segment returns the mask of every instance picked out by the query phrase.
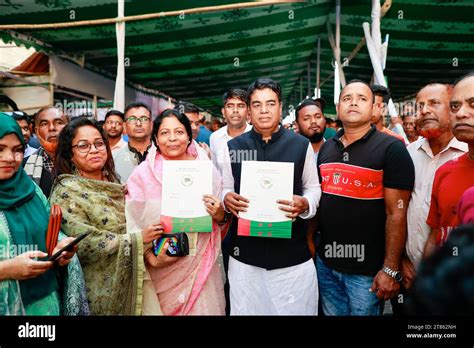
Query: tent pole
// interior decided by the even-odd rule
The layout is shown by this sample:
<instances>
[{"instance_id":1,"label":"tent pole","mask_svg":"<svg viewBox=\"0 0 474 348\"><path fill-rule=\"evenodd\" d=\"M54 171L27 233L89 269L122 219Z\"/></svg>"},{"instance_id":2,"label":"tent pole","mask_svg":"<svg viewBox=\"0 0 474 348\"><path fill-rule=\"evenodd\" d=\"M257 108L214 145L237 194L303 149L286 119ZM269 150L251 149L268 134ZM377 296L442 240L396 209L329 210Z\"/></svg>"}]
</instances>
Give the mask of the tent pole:
<instances>
[{"instance_id":1,"label":"tent pole","mask_svg":"<svg viewBox=\"0 0 474 348\"><path fill-rule=\"evenodd\" d=\"M311 79L310 75L311 69L310 61L308 61L307 66L307 90L308 92L307 96L310 97L311 97Z\"/></svg>"},{"instance_id":2,"label":"tent pole","mask_svg":"<svg viewBox=\"0 0 474 348\"><path fill-rule=\"evenodd\" d=\"M97 107L97 99L98 101L97 95L94 95L93 98L93 111L94 119L97 120L98 120Z\"/></svg>"},{"instance_id":3,"label":"tent pole","mask_svg":"<svg viewBox=\"0 0 474 348\"><path fill-rule=\"evenodd\" d=\"M49 90L50 88L51 87L32 81L31 81L25 78L19 77L14 74L10 72L4 71L0 71L0 75L2 75L8 78L15 79L15 80L27 83L32 84L45 89ZM51 85L51 80L49 84Z\"/></svg>"},{"instance_id":4,"label":"tent pole","mask_svg":"<svg viewBox=\"0 0 474 348\"><path fill-rule=\"evenodd\" d=\"M318 37L317 46L317 58L316 77L316 86L315 97L318 98L320 97L320 45L321 41L320 37Z\"/></svg>"},{"instance_id":5,"label":"tent pole","mask_svg":"<svg viewBox=\"0 0 474 348\"><path fill-rule=\"evenodd\" d=\"M300 79L300 103L303 99L303 81L301 76Z\"/></svg>"},{"instance_id":6,"label":"tent pole","mask_svg":"<svg viewBox=\"0 0 474 348\"><path fill-rule=\"evenodd\" d=\"M365 37L361 37L360 41L359 42L353 50L349 56L347 61L349 62L355 57L362 47L366 44L365 41ZM392 0L385 0L385 1L381 8L381 17L382 19L391 7L392 3ZM323 85L334 76L334 72L333 72L321 82L320 87Z\"/></svg>"},{"instance_id":7,"label":"tent pole","mask_svg":"<svg viewBox=\"0 0 474 348\"><path fill-rule=\"evenodd\" d=\"M380 6L377 0L372 0L372 5L376 8L372 10L372 33L371 35L369 23L365 22L363 24L363 28L366 41L367 47L374 72L374 83L388 88L383 72L381 51L381 42L380 19L380 10L377 11L377 6ZM390 98L388 105L388 112L391 117L398 117L398 114L392 99ZM401 126L397 124L396 131L407 140L406 134ZM380 48L376 48L378 44Z\"/></svg>"},{"instance_id":8,"label":"tent pole","mask_svg":"<svg viewBox=\"0 0 474 348\"><path fill-rule=\"evenodd\" d=\"M304 2L304 0L262 0L254 2L256 1L229 4L223 5L202 7L165 12L150 13L146 14L123 17L101 19L95 20L89 20L70 22L51 23L43 24L12 24L0 25L0 30L5 30L9 29L13 30L24 29L53 29L86 26L92 26L112 24L120 22L130 22L135 21L148 20L157 18L168 17L191 14L233 10L237 9L258 7L286 3Z\"/></svg>"},{"instance_id":9,"label":"tent pole","mask_svg":"<svg viewBox=\"0 0 474 348\"><path fill-rule=\"evenodd\" d=\"M327 23L328 38L330 45L332 49L334 58L338 64L337 64L339 71L340 82L344 88L346 83L345 78L340 59L340 46L338 46L337 42L340 42L340 26L337 24L340 24L340 0L336 0L336 37L335 39L329 20ZM339 32L339 39L337 36Z\"/></svg>"},{"instance_id":10,"label":"tent pole","mask_svg":"<svg viewBox=\"0 0 474 348\"><path fill-rule=\"evenodd\" d=\"M381 36L380 19L381 9L379 0L372 0L372 6L371 17L372 21L371 28L371 35L374 45L373 44L375 51L376 55L381 62L382 60L381 47L382 45ZM374 83L380 84L380 80L374 79Z\"/></svg>"},{"instance_id":11,"label":"tent pole","mask_svg":"<svg viewBox=\"0 0 474 348\"><path fill-rule=\"evenodd\" d=\"M334 71L334 104L337 105L339 100L340 91L341 91L340 71L337 61L335 61L334 64L335 64Z\"/></svg>"},{"instance_id":12,"label":"tent pole","mask_svg":"<svg viewBox=\"0 0 474 348\"><path fill-rule=\"evenodd\" d=\"M125 107L125 68L124 64L125 56L124 58L125 36L125 22L117 22L116 25L117 52L117 72L114 95L114 102L113 106L115 110L123 111ZM118 0L118 18L123 18L124 14L124 0Z\"/></svg>"},{"instance_id":13,"label":"tent pole","mask_svg":"<svg viewBox=\"0 0 474 348\"><path fill-rule=\"evenodd\" d=\"M53 78L51 74L49 77L50 81L49 85L50 95L50 105L53 106L54 104L54 93L55 87L52 80L53 80Z\"/></svg>"}]
</instances>

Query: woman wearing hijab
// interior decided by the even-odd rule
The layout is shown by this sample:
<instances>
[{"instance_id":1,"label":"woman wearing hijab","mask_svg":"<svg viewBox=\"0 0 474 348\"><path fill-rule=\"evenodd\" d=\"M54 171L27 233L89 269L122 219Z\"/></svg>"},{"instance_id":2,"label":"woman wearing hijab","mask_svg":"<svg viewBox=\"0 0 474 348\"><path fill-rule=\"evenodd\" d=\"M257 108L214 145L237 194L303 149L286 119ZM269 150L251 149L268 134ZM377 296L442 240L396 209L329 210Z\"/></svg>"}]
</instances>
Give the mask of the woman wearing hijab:
<instances>
[{"instance_id":1,"label":"woman wearing hijab","mask_svg":"<svg viewBox=\"0 0 474 348\"><path fill-rule=\"evenodd\" d=\"M148 299L152 301L146 305L148 312L142 312L143 294L147 292L147 283L143 280L145 275L143 253L144 245L157 238L162 232L161 226L154 224L145 226L141 233L126 233L124 186L119 183L119 179L115 173L113 159L106 134L97 121L83 117L72 120L63 130L59 136L58 149L55 161L57 178L49 200L60 206L63 211L62 229L69 236L77 236L86 232L91 233L81 243L78 253L83 268L90 310L92 315L126 315L161 314L156 294Z\"/></svg>"},{"instance_id":2,"label":"woman wearing hijab","mask_svg":"<svg viewBox=\"0 0 474 348\"><path fill-rule=\"evenodd\" d=\"M163 253L155 256L150 248L145 251L145 260L164 315L225 315L225 300L221 272L216 261L220 251L221 237L228 229L228 220L220 201L222 189L222 180L216 168L213 166L213 192L203 197L203 203L213 220L211 233L188 232L190 255L179 257L170 257ZM139 230L149 221L160 221L163 169L163 161L185 160L210 161L206 153L192 139L191 125L187 117L176 110L165 110L154 122L152 137L155 145L144 162L137 167L127 181L127 223L130 231Z\"/></svg>"},{"instance_id":3,"label":"woman wearing hijab","mask_svg":"<svg viewBox=\"0 0 474 348\"><path fill-rule=\"evenodd\" d=\"M26 174L21 166L25 145L21 130L16 121L7 115L0 114L0 315L88 315L83 276L78 259L74 255L77 247L71 252L63 252L57 264L64 267L53 269L54 262L43 260L47 256L46 239L49 217L49 206L41 190ZM60 240L53 252L54 254L73 240L60 234ZM59 283L58 278L62 279Z\"/></svg>"}]
</instances>

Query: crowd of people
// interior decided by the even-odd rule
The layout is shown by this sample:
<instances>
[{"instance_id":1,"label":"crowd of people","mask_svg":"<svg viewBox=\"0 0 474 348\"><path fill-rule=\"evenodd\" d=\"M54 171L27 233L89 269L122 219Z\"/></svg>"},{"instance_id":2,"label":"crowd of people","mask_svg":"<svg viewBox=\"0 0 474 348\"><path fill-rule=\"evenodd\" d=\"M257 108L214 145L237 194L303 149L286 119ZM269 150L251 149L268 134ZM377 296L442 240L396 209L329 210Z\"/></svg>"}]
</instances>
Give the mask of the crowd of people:
<instances>
[{"instance_id":1,"label":"crowd of people","mask_svg":"<svg viewBox=\"0 0 474 348\"><path fill-rule=\"evenodd\" d=\"M386 118L389 89L357 80L349 81L340 93L336 120L325 117L325 99L307 97L296 107L294 127L282 126L282 88L270 78L257 78L246 90L235 88L224 93L222 100L222 121L206 122L197 106L183 101L155 116L145 103L133 102L122 111L110 110L102 123L90 117L70 118L56 107L41 108L31 120L25 113L0 114L0 315L325 315L330 316L383 315L385 302L390 300L394 315L474 313L471 290L474 278L474 74L468 74L451 84L431 83L418 90L414 107L404 108L401 117ZM212 162L212 191L202 197L202 203L212 220L212 232L185 232L189 241L189 255L176 257L165 254L170 242L156 256L152 243L164 235L165 226L161 216L164 162L184 160ZM293 163L293 198L274 202L291 222L291 238L249 237L237 233L240 216L252 203L241 192L243 158L235 154L251 154L252 160ZM61 230L54 253L85 232L89 235L71 250L64 251L56 261L48 261L46 237L51 206L58 205L62 212Z\"/></svg>"}]
</instances>

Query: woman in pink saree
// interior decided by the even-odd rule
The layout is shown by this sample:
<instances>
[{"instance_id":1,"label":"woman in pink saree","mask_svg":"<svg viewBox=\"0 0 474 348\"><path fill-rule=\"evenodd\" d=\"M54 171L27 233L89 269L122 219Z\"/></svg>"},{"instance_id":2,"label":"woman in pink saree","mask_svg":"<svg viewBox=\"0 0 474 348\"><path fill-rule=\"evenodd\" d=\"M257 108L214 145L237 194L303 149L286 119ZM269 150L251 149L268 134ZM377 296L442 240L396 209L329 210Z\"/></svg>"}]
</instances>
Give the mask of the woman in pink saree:
<instances>
[{"instance_id":1,"label":"woman in pink saree","mask_svg":"<svg viewBox=\"0 0 474 348\"><path fill-rule=\"evenodd\" d=\"M161 309L164 315L225 315L225 300L221 272L216 261L220 251L221 237L228 229L228 219L220 200L222 189L222 180L216 168L213 168L213 193L203 197L203 203L213 219L212 233L187 233L189 240L190 254L183 257L171 257L164 254L156 256L148 249L145 258L148 281L152 282L160 303ZM127 183L128 191L126 199L127 229L138 230L151 221L160 221L162 185L162 174L163 160L194 160L209 161L208 154L192 140L191 125L186 116L175 110L165 110L154 122L152 137L157 149L152 149L143 163L134 170ZM148 303L144 297L144 306Z\"/></svg>"}]
</instances>

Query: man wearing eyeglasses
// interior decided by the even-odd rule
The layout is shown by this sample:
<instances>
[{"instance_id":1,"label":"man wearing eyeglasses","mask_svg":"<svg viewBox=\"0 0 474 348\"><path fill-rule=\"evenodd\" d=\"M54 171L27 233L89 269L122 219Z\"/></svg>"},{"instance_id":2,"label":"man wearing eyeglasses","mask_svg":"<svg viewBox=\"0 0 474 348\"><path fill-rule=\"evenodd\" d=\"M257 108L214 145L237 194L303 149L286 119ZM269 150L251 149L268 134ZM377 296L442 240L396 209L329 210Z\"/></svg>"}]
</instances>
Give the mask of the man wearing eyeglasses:
<instances>
[{"instance_id":1,"label":"man wearing eyeglasses","mask_svg":"<svg viewBox=\"0 0 474 348\"><path fill-rule=\"evenodd\" d=\"M109 142L112 153L114 153L123 147L127 146L127 142L123 140L122 136L124 125L123 127L124 121L124 114L117 110L111 110L106 113L104 121L104 127L103 125L104 131L108 134Z\"/></svg>"},{"instance_id":2,"label":"man wearing eyeglasses","mask_svg":"<svg viewBox=\"0 0 474 348\"><path fill-rule=\"evenodd\" d=\"M133 171L140 163L144 161L152 145L151 140L151 135L153 126L151 112L149 106L140 102L136 102L128 104L124 110L125 128L129 138L128 145L118 150L113 154L116 172L120 177L122 182L125 183Z\"/></svg>"}]
</instances>

